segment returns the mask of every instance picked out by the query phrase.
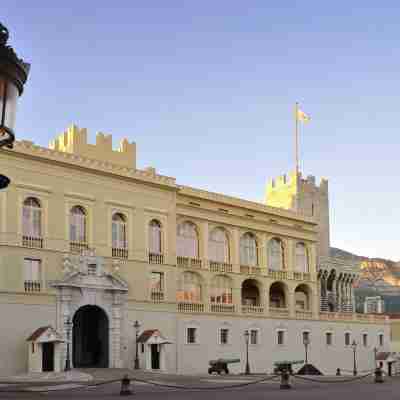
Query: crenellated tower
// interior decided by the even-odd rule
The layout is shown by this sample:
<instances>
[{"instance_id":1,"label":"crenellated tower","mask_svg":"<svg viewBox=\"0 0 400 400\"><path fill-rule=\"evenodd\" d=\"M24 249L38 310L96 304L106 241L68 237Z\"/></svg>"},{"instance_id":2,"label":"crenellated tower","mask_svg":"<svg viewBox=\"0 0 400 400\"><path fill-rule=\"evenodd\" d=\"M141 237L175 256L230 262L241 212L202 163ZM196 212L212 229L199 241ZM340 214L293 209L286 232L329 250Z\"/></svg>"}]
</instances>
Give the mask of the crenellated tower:
<instances>
[{"instance_id":1,"label":"crenellated tower","mask_svg":"<svg viewBox=\"0 0 400 400\"><path fill-rule=\"evenodd\" d=\"M319 227L318 248L318 257L329 257L330 241L329 206L328 183L327 179L321 179L319 186L316 183L315 177L310 175L305 178L303 178L301 173L297 173L294 171L287 175L283 175L269 181L266 188L266 196L265 201L268 206L276 207L291 210L303 215L314 217L317 222Z\"/></svg>"}]
</instances>

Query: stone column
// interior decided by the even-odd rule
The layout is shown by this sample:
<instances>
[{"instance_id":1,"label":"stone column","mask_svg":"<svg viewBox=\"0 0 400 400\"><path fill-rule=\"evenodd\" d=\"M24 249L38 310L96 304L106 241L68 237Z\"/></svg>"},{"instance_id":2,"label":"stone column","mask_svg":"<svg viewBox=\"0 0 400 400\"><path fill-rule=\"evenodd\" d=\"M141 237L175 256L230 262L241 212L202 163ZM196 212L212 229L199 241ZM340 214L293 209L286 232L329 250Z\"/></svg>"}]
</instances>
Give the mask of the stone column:
<instances>
[{"instance_id":1,"label":"stone column","mask_svg":"<svg viewBox=\"0 0 400 400\"><path fill-rule=\"evenodd\" d=\"M288 286L287 301L289 303L287 303L289 311L289 318L295 318L296 315L295 298L294 288Z\"/></svg>"}]
</instances>

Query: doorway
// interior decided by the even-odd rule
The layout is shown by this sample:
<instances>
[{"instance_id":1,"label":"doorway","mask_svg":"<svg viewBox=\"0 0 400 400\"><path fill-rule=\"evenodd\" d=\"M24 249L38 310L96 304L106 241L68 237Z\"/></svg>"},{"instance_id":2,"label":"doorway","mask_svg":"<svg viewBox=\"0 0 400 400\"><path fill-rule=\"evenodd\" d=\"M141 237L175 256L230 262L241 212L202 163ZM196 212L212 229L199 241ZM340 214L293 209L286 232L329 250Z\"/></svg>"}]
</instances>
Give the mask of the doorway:
<instances>
[{"instance_id":1,"label":"doorway","mask_svg":"<svg viewBox=\"0 0 400 400\"><path fill-rule=\"evenodd\" d=\"M104 310L97 306L87 305L78 309L73 318L72 350L73 350L72 358L73 364L75 368L107 368L109 363L109 323L108 318Z\"/></svg>"},{"instance_id":2,"label":"doorway","mask_svg":"<svg viewBox=\"0 0 400 400\"><path fill-rule=\"evenodd\" d=\"M153 370L157 370L160 369L160 356L159 345L155 344L151 344L151 367Z\"/></svg>"},{"instance_id":3,"label":"doorway","mask_svg":"<svg viewBox=\"0 0 400 400\"><path fill-rule=\"evenodd\" d=\"M51 343L42 343L42 371L45 372L49 372L54 371L54 343L50 342Z\"/></svg>"}]
</instances>

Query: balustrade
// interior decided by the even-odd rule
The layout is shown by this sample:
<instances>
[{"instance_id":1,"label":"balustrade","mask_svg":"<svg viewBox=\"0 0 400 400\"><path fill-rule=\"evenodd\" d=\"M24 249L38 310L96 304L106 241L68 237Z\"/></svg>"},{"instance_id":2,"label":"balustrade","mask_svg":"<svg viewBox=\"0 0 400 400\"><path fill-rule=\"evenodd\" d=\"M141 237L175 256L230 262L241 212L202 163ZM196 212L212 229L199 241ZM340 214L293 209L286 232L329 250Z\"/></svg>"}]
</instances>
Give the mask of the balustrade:
<instances>
[{"instance_id":1,"label":"balustrade","mask_svg":"<svg viewBox=\"0 0 400 400\"><path fill-rule=\"evenodd\" d=\"M25 281L24 284L24 288L25 292L40 292L41 290L41 282L39 281Z\"/></svg>"},{"instance_id":2,"label":"balustrade","mask_svg":"<svg viewBox=\"0 0 400 400\"><path fill-rule=\"evenodd\" d=\"M88 250L88 244L85 242L74 241L70 241L70 251L74 253L81 253L86 250Z\"/></svg>"},{"instance_id":3,"label":"balustrade","mask_svg":"<svg viewBox=\"0 0 400 400\"><path fill-rule=\"evenodd\" d=\"M279 280L283 280L288 279L289 276L288 271L282 270L273 270L269 269L268 272L269 277L273 279Z\"/></svg>"},{"instance_id":4,"label":"balustrade","mask_svg":"<svg viewBox=\"0 0 400 400\"><path fill-rule=\"evenodd\" d=\"M218 262L210 261L210 271L215 272L223 273L227 273L232 272L232 264L222 262Z\"/></svg>"},{"instance_id":5,"label":"balustrade","mask_svg":"<svg viewBox=\"0 0 400 400\"><path fill-rule=\"evenodd\" d=\"M289 312L288 308L282 307L270 307L269 310L271 316L274 317L278 317L285 318L289 317Z\"/></svg>"},{"instance_id":6,"label":"balustrade","mask_svg":"<svg viewBox=\"0 0 400 400\"><path fill-rule=\"evenodd\" d=\"M296 318L299 319L312 319L312 311L306 310L296 310Z\"/></svg>"},{"instance_id":7,"label":"balustrade","mask_svg":"<svg viewBox=\"0 0 400 400\"><path fill-rule=\"evenodd\" d=\"M255 314L259 315L264 313L264 308L263 306L255 305L242 305L242 313L245 314Z\"/></svg>"},{"instance_id":8,"label":"balustrade","mask_svg":"<svg viewBox=\"0 0 400 400\"><path fill-rule=\"evenodd\" d=\"M177 304L177 308L179 312L188 313L202 313L205 311L205 307L203 303L196 303L184 302L180 302Z\"/></svg>"},{"instance_id":9,"label":"balustrade","mask_svg":"<svg viewBox=\"0 0 400 400\"><path fill-rule=\"evenodd\" d=\"M25 234L22 238L22 245L26 247L35 248L43 248L43 238L37 237L25 236Z\"/></svg>"},{"instance_id":10,"label":"balustrade","mask_svg":"<svg viewBox=\"0 0 400 400\"><path fill-rule=\"evenodd\" d=\"M121 258L127 259L128 257L128 249L126 248L112 248L112 257Z\"/></svg>"},{"instance_id":11,"label":"balustrade","mask_svg":"<svg viewBox=\"0 0 400 400\"><path fill-rule=\"evenodd\" d=\"M164 264L164 256L163 254L153 253L149 253L148 256L148 262L151 264Z\"/></svg>"},{"instance_id":12,"label":"balustrade","mask_svg":"<svg viewBox=\"0 0 400 400\"><path fill-rule=\"evenodd\" d=\"M202 265L202 260L200 259L189 257L181 256L177 256L177 266L187 268L201 269Z\"/></svg>"},{"instance_id":13,"label":"balustrade","mask_svg":"<svg viewBox=\"0 0 400 400\"><path fill-rule=\"evenodd\" d=\"M231 304L212 303L210 305L210 310L211 312L220 313L234 313L235 311L235 305Z\"/></svg>"},{"instance_id":14,"label":"balustrade","mask_svg":"<svg viewBox=\"0 0 400 400\"><path fill-rule=\"evenodd\" d=\"M151 301L155 303L159 303L164 301L164 293L159 291L152 291L151 294Z\"/></svg>"},{"instance_id":15,"label":"balustrade","mask_svg":"<svg viewBox=\"0 0 400 400\"><path fill-rule=\"evenodd\" d=\"M261 268L257 266L251 266L241 265L240 267L240 271L242 274L251 275L261 275Z\"/></svg>"}]
</instances>

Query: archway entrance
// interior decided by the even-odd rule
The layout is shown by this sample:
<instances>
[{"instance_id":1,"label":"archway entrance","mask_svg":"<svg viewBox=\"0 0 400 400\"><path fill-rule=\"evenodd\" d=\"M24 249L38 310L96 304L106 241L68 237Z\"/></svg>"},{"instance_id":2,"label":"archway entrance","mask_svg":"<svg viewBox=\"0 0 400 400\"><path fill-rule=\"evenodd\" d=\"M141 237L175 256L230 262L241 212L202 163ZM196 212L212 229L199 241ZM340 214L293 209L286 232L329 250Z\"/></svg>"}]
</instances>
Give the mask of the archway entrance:
<instances>
[{"instance_id":1,"label":"archway entrance","mask_svg":"<svg viewBox=\"0 0 400 400\"><path fill-rule=\"evenodd\" d=\"M73 318L73 323L72 348L73 352L72 357L73 364L75 368L107 368L109 364L109 322L106 313L98 306L87 305L78 309Z\"/></svg>"}]
</instances>

